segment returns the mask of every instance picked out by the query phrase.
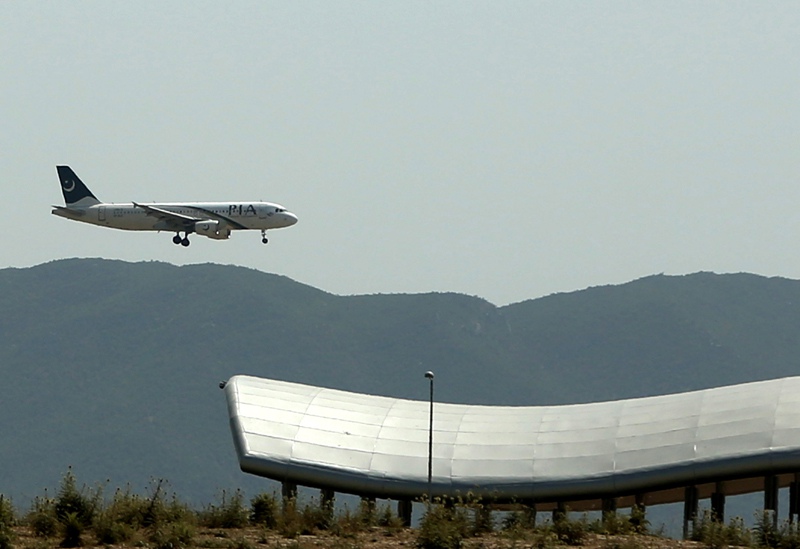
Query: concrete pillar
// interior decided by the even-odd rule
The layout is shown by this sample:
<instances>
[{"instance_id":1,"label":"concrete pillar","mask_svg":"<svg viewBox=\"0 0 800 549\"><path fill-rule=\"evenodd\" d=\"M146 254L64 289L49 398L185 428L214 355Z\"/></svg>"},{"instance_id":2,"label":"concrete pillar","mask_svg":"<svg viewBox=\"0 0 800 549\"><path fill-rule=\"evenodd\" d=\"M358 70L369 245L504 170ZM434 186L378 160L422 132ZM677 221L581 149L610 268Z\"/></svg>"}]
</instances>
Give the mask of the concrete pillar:
<instances>
[{"instance_id":1,"label":"concrete pillar","mask_svg":"<svg viewBox=\"0 0 800 549\"><path fill-rule=\"evenodd\" d=\"M789 498L789 521L793 523L796 515L800 515L800 473L796 473L793 482L790 483Z\"/></svg>"},{"instance_id":2,"label":"concrete pillar","mask_svg":"<svg viewBox=\"0 0 800 549\"><path fill-rule=\"evenodd\" d=\"M553 523L555 523L566 518L566 506L565 502L559 501L556 505L552 512L552 519Z\"/></svg>"},{"instance_id":3,"label":"concrete pillar","mask_svg":"<svg viewBox=\"0 0 800 549\"><path fill-rule=\"evenodd\" d=\"M635 531L642 533L646 530L646 509L645 498L646 494L642 493L635 494L635 501L633 507L631 508L631 512L629 520Z\"/></svg>"},{"instance_id":4,"label":"concrete pillar","mask_svg":"<svg viewBox=\"0 0 800 549\"><path fill-rule=\"evenodd\" d=\"M698 505L698 490L696 486L687 486L685 489L684 501L683 532L683 539L689 539L689 524L693 522L697 515Z\"/></svg>"},{"instance_id":5,"label":"concrete pillar","mask_svg":"<svg viewBox=\"0 0 800 549\"><path fill-rule=\"evenodd\" d=\"M367 521L370 526L374 525L376 510L376 497L369 497L361 496L361 507L362 517Z\"/></svg>"},{"instance_id":6,"label":"concrete pillar","mask_svg":"<svg viewBox=\"0 0 800 549\"><path fill-rule=\"evenodd\" d=\"M297 497L297 484L286 481L281 483L281 490L283 500L296 499Z\"/></svg>"},{"instance_id":7,"label":"concrete pillar","mask_svg":"<svg viewBox=\"0 0 800 549\"><path fill-rule=\"evenodd\" d=\"M295 505L297 497L297 484L286 481L281 483L282 504L285 513L290 507Z\"/></svg>"},{"instance_id":8,"label":"concrete pillar","mask_svg":"<svg viewBox=\"0 0 800 549\"><path fill-rule=\"evenodd\" d=\"M530 503L523 506L523 512L527 528L534 528L536 524L537 514L536 503Z\"/></svg>"},{"instance_id":9,"label":"concrete pillar","mask_svg":"<svg viewBox=\"0 0 800 549\"><path fill-rule=\"evenodd\" d=\"M325 522L330 526L333 522L335 502L335 492L330 489L320 489L320 507L325 519Z\"/></svg>"},{"instance_id":10,"label":"concrete pillar","mask_svg":"<svg viewBox=\"0 0 800 549\"><path fill-rule=\"evenodd\" d=\"M613 514L615 516L617 509L617 498L602 498L602 519L604 526Z\"/></svg>"},{"instance_id":11,"label":"concrete pillar","mask_svg":"<svg viewBox=\"0 0 800 549\"><path fill-rule=\"evenodd\" d=\"M402 522L404 527L410 527L412 519L412 504L411 500L399 500L397 504L397 513Z\"/></svg>"},{"instance_id":12,"label":"concrete pillar","mask_svg":"<svg viewBox=\"0 0 800 549\"><path fill-rule=\"evenodd\" d=\"M773 525L777 528L778 518L778 478L774 475L764 476L764 510L772 513Z\"/></svg>"},{"instance_id":13,"label":"concrete pillar","mask_svg":"<svg viewBox=\"0 0 800 549\"><path fill-rule=\"evenodd\" d=\"M725 523L725 501L726 499L724 482L717 482L715 486L715 490L711 495L711 514L712 520L721 523Z\"/></svg>"}]
</instances>

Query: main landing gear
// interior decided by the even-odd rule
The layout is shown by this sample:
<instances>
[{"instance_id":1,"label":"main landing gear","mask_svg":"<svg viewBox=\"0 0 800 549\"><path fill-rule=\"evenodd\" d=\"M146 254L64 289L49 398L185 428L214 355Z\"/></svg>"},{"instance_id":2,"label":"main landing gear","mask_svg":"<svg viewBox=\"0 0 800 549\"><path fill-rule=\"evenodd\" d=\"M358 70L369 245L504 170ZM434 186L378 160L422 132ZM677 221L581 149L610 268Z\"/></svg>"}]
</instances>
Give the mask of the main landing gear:
<instances>
[{"instance_id":1,"label":"main landing gear","mask_svg":"<svg viewBox=\"0 0 800 549\"><path fill-rule=\"evenodd\" d=\"M262 238L262 242L263 244L267 244L268 242L268 240L266 236L266 231L267 230L263 229L261 231Z\"/></svg>"},{"instance_id":2,"label":"main landing gear","mask_svg":"<svg viewBox=\"0 0 800 549\"><path fill-rule=\"evenodd\" d=\"M187 247L191 244L188 238L188 232L186 232L184 237L182 239L179 233L176 233L172 240L174 244L179 245L183 245L181 246Z\"/></svg>"}]
</instances>

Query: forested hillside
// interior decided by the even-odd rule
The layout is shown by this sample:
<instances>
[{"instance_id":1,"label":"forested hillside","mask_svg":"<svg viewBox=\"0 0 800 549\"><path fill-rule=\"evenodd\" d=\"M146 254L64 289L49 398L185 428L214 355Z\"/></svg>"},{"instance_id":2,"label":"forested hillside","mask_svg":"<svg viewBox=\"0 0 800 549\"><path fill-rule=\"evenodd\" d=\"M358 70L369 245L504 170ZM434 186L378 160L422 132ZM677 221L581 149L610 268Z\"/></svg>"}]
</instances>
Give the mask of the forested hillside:
<instances>
[{"instance_id":1,"label":"forested hillside","mask_svg":"<svg viewBox=\"0 0 800 549\"><path fill-rule=\"evenodd\" d=\"M218 382L240 373L413 399L427 399L426 369L436 371L436 399L452 402L529 405L582 402L668 393L800 373L800 281L746 275L653 276L626 284L555 295L498 308L482 299L455 294L335 296L283 277L232 266L208 265L183 266L87 259L54 262L31 268L0 270L0 370L3 386L0 409L0 492L24 499L56 486L68 465L73 465L79 479L145 486L151 478L166 477L184 498L209 501L219 489L255 485L262 481L239 473L228 428L226 406Z\"/></svg>"}]
</instances>

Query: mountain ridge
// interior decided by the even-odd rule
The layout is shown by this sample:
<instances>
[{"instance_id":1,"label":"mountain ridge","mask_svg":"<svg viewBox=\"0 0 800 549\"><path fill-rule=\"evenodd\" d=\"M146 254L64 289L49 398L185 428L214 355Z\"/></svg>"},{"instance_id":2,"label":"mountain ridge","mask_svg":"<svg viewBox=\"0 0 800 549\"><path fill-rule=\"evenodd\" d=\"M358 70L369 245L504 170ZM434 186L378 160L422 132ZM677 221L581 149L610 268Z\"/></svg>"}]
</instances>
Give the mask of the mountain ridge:
<instances>
[{"instance_id":1,"label":"mountain ridge","mask_svg":"<svg viewBox=\"0 0 800 549\"><path fill-rule=\"evenodd\" d=\"M797 374L800 349L800 282L777 277L700 273L678 276L654 275L623 284L557 294L498 307L479 297L454 293L334 295L279 275L242 267L207 264L179 266L158 262L131 263L99 259L68 259L26 268L0 270L0 369L6 386L0 405L0 493L26 498L41 494L43 487L54 488L69 464L83 480L106 479L143 488L151 478L168 478L178 493L197 501L209 501L217 490L237 486L263 486L264 481L239 473L227 423L227 409L217 384L235 374L247 374L352 391L423 400L427 398L426 370L436 371L436 400L461 403L511 405L564 404L663 394Z\"/></svg>"}]
</instances>

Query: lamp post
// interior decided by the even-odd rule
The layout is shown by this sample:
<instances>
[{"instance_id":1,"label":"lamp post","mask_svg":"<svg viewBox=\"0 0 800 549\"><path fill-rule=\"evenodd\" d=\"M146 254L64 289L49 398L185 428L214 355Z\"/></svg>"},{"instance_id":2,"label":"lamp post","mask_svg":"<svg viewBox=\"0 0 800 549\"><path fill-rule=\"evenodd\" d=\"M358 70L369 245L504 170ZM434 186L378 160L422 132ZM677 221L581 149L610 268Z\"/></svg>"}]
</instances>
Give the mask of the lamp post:
<instances>
[{"instance_id":1,"label":"lamp post","mask_svg":"<svg viewBox=\"0 0 800 549\"><path fill-rule=\"evenodd\" d=\"M430 395L429 418L429 432L428 455L428 476L427 480L428 484L428 504L432 503L432 459L433 437L433 409L434 387L433 383L434 379L434 374L432 371L428 371L423 375L430 380Z\"/></svg>"}]
</instances>

